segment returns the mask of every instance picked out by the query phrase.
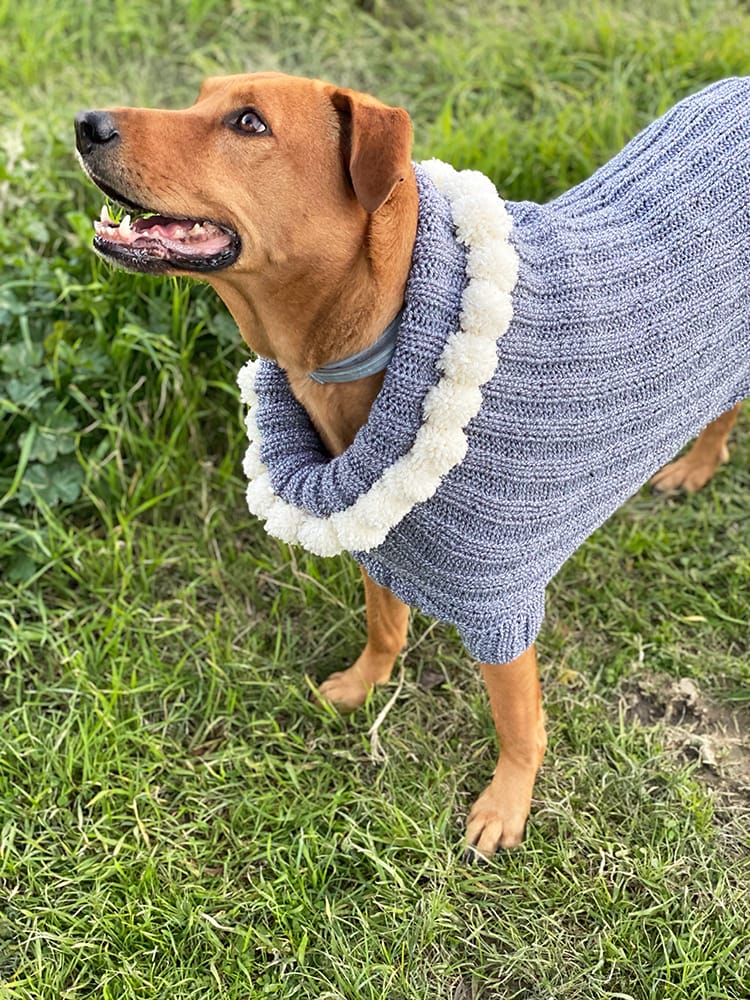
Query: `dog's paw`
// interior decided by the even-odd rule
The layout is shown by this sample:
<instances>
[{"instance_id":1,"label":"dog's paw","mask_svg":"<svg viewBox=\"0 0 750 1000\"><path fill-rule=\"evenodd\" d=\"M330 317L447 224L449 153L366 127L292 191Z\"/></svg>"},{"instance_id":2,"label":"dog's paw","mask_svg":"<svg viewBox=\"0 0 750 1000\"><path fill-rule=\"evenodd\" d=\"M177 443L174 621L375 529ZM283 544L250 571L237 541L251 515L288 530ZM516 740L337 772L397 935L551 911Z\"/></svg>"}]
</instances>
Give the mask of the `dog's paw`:
<instances>
[{"instance_id":1,"label":"dog's paw","mask_svg":"<svg viewBox=\"0 0 750 1000\"><path fill-rule=\"evenodd\" d=\"M528 810L514 808L512 804L501 801L490 786L480 796L475 803L468 817L467 825L465 858L473 860L487 859L501 849L505 850L519 846L524 837L528 814Z\"/></svg>"},{"instance_id":2,"label":"dog's paw","mask_svg":"<svg viewBox=\"0 0 750 1000\"><path fill-rule=\"evenodd\" d=\"M725 446L719 455L708 456L697 456L689 452L675 461L666 465L652 477L651 482L652 487L660 492L674 492L682 490L688 493L696 492L703 488L711 479L720 465L728 460L729 456L728 450Z\"/></svg>"},{"instance_id":3,"label":"dog's paw","mask_svg":"<svg viewBox=\"0 0 750 1000\"><path fill-rule=\"evenodd\" d=\"M395 654L374 654L367 647L353 665L345 670L331 674L313 693L314 697L331 705L343 714L350 714L363 705L371 691L376 687L388 683L394 664Z\"/></svg>"},{"instance_id":4,"label":"dog's paw","mask_svg":"<svg viewBox=\"0 0 750 1000\"><path fill-rule=\"evenodd\" d=\"M492 782L480 795L470 811L467 822L465 859L469 861L487 859L500 850L507 850L519 846L524 838L531 802L531 796L536 771L523 769L514 770L511 766L499 765Z\"/></svg>"},{"instance_id":5,"label":"dog's paw","mask_svg":"<svg viewBox=\"0 0 750 1000\"><path fill-rule=\"evenodd\" d=\"M341 714L349 714L355 711L364 704L373 685L369 684L356 669L352 667L347 670L331 674L313 693L316 700L323 701L331 705Z\"/></svg>"}]
</instances>

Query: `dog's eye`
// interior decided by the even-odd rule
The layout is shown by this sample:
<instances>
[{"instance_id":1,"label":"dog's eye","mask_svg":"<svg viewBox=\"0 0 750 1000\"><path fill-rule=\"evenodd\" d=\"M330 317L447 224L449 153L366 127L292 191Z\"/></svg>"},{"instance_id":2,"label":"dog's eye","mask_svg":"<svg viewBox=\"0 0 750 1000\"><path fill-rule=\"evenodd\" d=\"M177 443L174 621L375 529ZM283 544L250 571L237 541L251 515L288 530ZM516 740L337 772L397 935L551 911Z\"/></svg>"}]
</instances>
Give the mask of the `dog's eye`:
<instances>
[{"instance_id":1,"label":"dog's eye","mask_svg":"<svg viewBox=\"0 0 750 1000\"><path fill-rule=\"evenodd\" d=\"M248 109L239 113L233 123L235 128L242 133L258 135L268 131L267 125L259 115L253 109Z\"/></svg>"}]
</instances>

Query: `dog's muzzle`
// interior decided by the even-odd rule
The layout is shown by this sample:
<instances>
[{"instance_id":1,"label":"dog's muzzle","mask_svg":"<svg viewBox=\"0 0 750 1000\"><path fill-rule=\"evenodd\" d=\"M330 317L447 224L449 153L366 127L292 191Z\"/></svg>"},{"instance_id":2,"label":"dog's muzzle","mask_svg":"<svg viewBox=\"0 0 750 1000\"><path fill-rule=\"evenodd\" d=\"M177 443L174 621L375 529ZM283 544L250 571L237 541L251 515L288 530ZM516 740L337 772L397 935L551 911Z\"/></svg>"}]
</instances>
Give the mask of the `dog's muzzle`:
<instances>
[{"instance_id":1,"label":"dog's muzzle","mask_svg":"<svg viewBox=\"0 0 750 1000\"><path fill-rule=\"evenodd\" d=\"M224 223L207 219L157 213L141 201L143 195L132 190L123 161L125 147L114 115L108 111L86 110L78 113L74 120L76 148L83 168L92 181L113 201L125 206L129 212L118 221L111 219L109 207L105 205L99 219L95 221L93 246L97 253L112 263L130 270L154 273L176 272L205 273L226 268L236 261L241 251L241 241L237 232ZM133 218L129 211L134 211L138 217Z\"/></svg>"}]
</instances>

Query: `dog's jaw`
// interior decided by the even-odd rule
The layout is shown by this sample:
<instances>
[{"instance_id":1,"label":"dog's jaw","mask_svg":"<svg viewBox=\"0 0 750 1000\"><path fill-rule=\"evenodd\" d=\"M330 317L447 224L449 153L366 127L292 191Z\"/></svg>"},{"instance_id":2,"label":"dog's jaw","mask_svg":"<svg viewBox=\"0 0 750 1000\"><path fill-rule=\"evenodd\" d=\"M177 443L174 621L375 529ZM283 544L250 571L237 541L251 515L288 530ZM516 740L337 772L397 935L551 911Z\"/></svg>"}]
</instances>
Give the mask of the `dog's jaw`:
<instances>
[{"instance_id":1,"label":"dog's jaw","mask_svg":"<svg viewBox=\"0 0 750 1000\"><path fill-rule=\"evenodd\" d=\"M130 270L154 272L169 270L204 272L219 270L232 264L239 254L240 241L236 233L226 227L210 222L171 218L160 215L143 216L131 221L129 213L118 222L112 220L105 204L100 219L94 222L95 234L93 247L102 257Z\"/></svg>"},{"instance_id":2,"label":"dog's jaw","mask_svg":"<svg viewBox=\"0 0 750 1000\"><path fill-rule=\"evenodd\" d=\"M112 264L131 271L151 273L210 273L231 266L241 254L241 242L238 232L224 224L204 219L191 219L152 212L114 188L95 173L80 153L76 150L78 160L87 176L111 199L138 214L134 220L128 212L117 222L111 218L109 208L105 203L99 219L94 221L93 247L97 254Z\"/></svg>"}]
</instances>

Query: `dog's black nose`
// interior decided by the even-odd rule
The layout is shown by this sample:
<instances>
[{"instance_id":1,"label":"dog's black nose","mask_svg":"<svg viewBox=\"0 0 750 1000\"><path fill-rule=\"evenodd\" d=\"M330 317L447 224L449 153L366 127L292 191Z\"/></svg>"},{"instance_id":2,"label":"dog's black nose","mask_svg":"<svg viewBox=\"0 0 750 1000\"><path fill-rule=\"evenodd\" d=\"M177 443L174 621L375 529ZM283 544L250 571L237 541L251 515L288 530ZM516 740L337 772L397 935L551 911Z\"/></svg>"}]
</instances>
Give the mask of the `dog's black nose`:
<instances>
[{"instance_id":1,"label":"dog's black nose","mask_svg":"<svg viewBox=\"0 0 750 1000\"><path fill-rule=\"evenodd\" d=\"M113 141L120 136L116 128L114 119L110 113L105 111L87 110L77 114L75 118L76 145L79 152L84 156L90 153L94 148Z\"/></svg>"}]
</instances>

